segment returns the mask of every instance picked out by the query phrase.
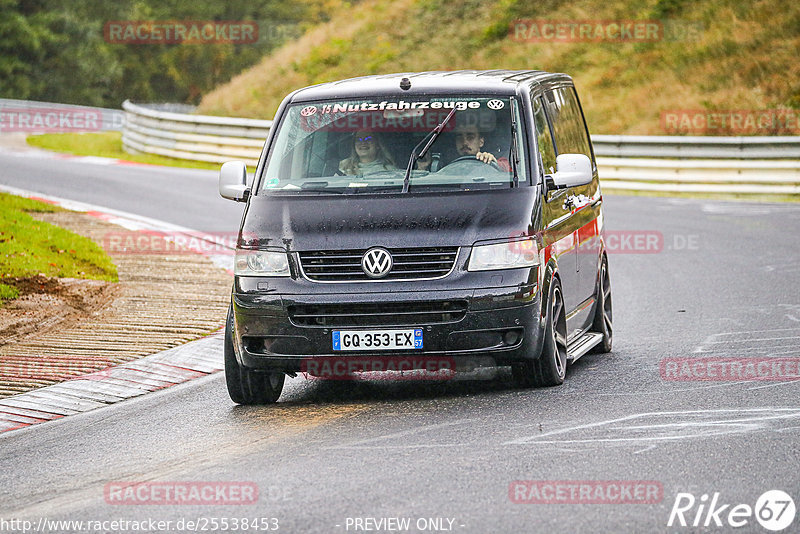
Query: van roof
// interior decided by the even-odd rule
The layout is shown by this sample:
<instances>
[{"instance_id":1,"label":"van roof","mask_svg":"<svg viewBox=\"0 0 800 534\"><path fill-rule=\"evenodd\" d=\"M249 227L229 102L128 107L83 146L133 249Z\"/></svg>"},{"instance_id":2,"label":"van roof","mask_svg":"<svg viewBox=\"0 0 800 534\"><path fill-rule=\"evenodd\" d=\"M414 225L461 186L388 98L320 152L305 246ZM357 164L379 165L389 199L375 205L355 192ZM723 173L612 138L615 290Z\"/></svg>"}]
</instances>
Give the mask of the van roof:
<instances>
[{"instance_id":1,"label":"van roof","mask_svg":"<svg viewBox=\"0 0 800 534\"><path fill-rule=\"evenodd\" d=\"M299 90L292 95L291 102L298 102L359 97L368 97L378 95L408 97L424 94L483 94L513 96L521 84L526 86L556 82L571 82L571 78L566 74L532 70L519 71L507 70L462 70L460 71L436 71L399 73L358 77L307 87ZM400 83L403 78L408 78L411 84L410 90L401 89Z\"/></svg>"}]
</instances>

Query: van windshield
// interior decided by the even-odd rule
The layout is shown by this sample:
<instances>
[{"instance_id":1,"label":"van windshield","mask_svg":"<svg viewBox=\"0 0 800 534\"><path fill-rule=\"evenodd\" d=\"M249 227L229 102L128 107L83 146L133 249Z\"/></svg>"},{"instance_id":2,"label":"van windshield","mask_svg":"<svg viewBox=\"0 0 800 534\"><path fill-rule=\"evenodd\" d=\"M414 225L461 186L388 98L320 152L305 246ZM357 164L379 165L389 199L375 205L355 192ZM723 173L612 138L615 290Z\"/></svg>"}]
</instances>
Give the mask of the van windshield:
<instances>
[{"instance_id":1,"label":"van windshield","mask_svg":"<svg viewBox=\"0 0 800 534\"><path fill-rule=\"evenodd\" d=\"M317 193L395 193L403 191L408 173L407 190L412 192L506 188L527 184L519 115L515 99L507 97L467 97L453 98L437 95L414 99L382 98L330 101L290 105L284 114L260 182L260 192L290 194ZM420 158L419 153L433 136L434 141ZM444 122L439 133L433 130Z\"/></svg>"}]
</instances>

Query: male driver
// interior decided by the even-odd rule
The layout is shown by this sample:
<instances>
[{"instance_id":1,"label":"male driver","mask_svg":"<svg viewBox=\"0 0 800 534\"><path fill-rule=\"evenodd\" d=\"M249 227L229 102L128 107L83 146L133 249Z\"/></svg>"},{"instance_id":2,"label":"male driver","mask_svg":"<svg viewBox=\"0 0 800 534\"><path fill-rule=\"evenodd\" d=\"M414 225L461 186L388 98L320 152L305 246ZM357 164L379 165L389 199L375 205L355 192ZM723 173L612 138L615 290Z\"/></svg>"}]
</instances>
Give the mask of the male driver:
<instances>
[{"instance_id":1,"label":"male driver","mask_svg":"<svg viewBox=\"0 0 800 534\"><path fill-rule=\"evenodd\" d=\"M456 150L460 157L469 156L473 156L484 163L489 164L496 163L501 170L506 171L510 171L510 165L507 158L500 158L500 161L492 154L488 152L481 152L480 149L485 145L485 140L483 136L479 131L477 125L468 123L455 126L455 133Z\"/></svg>"}]
</instances>

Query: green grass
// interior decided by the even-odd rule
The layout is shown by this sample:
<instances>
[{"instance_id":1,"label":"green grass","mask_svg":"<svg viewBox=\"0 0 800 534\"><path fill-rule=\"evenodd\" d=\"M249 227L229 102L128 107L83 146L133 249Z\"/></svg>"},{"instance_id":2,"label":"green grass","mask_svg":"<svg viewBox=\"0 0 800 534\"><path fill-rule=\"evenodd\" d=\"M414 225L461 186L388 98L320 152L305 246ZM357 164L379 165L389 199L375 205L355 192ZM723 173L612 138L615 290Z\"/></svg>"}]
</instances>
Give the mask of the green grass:
<instances>
[{"instance_id":1,"label":"green grass","mask_svg":"<svg viewBox=\"0 0 800 534\"><path fill-rule=\"evenodd\" d=\"M123 150L120 132L103 132L99 133L67 133L35 135L26 137L29 145L58 152L82 156L95 156L112 158L147 164L178 167L219 170L221 164L184 160L155 155L143 154L135 155L127 153Z\"/></svg>"},{"instance_id":2,"label":"green grass","mask_svg":"<svg viewBox=\"0 0 800 534\"><path fill-rule=\"evenodd\" d=\"M23 197L16 196L0 192L0 210L4 213L8 211L18 211L31 212L50 213L64 210L60 207L43 202Z\"/></svg>"},{"instance_id":3,"label":"green grass","mask_svg":"<svg viewBox=\"0 0 800 534\"><path fill-rule=\"evenodd\" d=\"M464 0L458 3L441 0L362 0L264 58L262 62L205 95L197 112L208 114L271 119L284 96L298 87L355 76L406 71L474 69L540 69L571 74L575 80L592 134L667 135L661 121L661 113L678 110L756 110L800 108L800 62L796 61L800 38L800 3L781 0L744 1L740 0L585 0L576 3L559 0ZM670 37L654 42L523 42L508 33L513 22L527 19L564 20L660 20ZM744 135L772 135L765 131ZM720 131L710 135L737 134Z\"/></svg>"},{"instance_id":4,"label":"green grass","mask_svg":"<svg viewBox=\"0 0 800 534\"><path fill-rule=\"evenodd\" d=\"M42 202L0 193L0 256L0 274L1 278L29 277L41 274L50 277L96 279L116 282L118 279L116 267L101 247L91 240L48 223L35 220L28 212L53 212L61 209ZM11 290L0 288L0 294L4 300L7 295L14 295Z\"/></svg>"},{"instance_id":5,"label":"green grass","mask_svg":"<svg viewBox=\"0 0 800 534\"><path fill-rule=\"evenodd\" d=\"M5 284L0 283L0 305L4 301L9 300L13 300L19 297L19 293L16 288Z\"/></svg>"},{"instance_id":6,"label":"green grass","mask_svg":"<svg viewBox=\"0 0 800 534\"><path fill-rule=\"evenodd\" d=\"M784 194L761 194L737 193L684 192L653 191L641 190L613 189L613 187L605 186L602 189L604 195L615 196L641 196L645 197L682 198L687 198L717 200L751 202L765 202L769 203L800 202L800 195Z\"/></svg>"}]
</instances>

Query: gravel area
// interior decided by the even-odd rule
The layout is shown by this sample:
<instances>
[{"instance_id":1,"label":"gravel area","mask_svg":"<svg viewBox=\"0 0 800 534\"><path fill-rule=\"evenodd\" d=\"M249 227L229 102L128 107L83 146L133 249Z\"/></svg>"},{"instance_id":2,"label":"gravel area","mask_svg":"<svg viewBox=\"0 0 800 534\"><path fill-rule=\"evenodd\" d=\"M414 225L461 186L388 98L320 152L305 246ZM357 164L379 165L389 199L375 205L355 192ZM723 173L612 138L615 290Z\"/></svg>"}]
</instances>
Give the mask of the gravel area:
<instances>
[{"instance_id":1,"label":"gravel area","mask_svg":"<svg viewBox=\"0 0 800 534\"><path fill-rule=\"evenodd\" d=\"M60 279L41 279L42 292L26 295L0 310L0 398L42 387L149 355L215 332L223 326L230 297L232 276L201 254L172 250L168 253L121 252L106 248L118 269L120 283L114 284L89 280ZM66 211L53 213L34 214L35 217L91 238L102 245L110 241L108 235L119 235L127 230L84 213Z\"/></svg>"}]
</instances>

